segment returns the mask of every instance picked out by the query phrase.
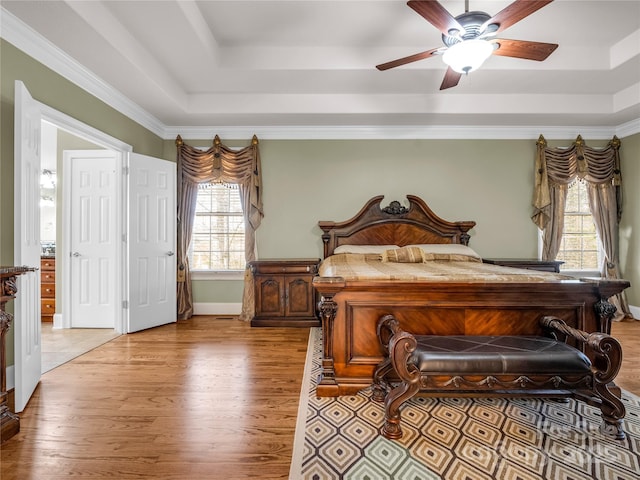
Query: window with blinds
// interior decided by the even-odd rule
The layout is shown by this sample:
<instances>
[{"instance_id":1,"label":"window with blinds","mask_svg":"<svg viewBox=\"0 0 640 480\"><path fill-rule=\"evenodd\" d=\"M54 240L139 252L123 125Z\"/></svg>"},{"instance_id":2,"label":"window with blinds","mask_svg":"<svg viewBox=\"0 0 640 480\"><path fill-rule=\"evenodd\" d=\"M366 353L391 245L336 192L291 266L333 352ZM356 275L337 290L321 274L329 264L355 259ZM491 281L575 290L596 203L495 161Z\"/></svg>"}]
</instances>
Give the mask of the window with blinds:
<instances>
[{"instance_id":1,"label":"window with blinds","mask_svg":"<svg viewBox=\"0 0 640 480\"><path fill-rule=\"evenodd\" d=\"M564 218L564 229L559 252L556 259L565 262L561 267L562 270L578 271L582 270L593 271L599 271L601 254L595 226L590 209L586 183L576 180L568 189L567 199Z\"/></svg>"},{"instance_id":2,"label":"window with blinds","mask_svg":"<svg viewBox=\"0 0 640 480\"><path fill-rule=\"evenodd\" d=\"M192 238L189 254L190 266L193 271L240 271L245 269L245 259L244 250L245 238L244 221L239 190L237 185L219 184L199 184Z\"/></svg>"}]
</instances>

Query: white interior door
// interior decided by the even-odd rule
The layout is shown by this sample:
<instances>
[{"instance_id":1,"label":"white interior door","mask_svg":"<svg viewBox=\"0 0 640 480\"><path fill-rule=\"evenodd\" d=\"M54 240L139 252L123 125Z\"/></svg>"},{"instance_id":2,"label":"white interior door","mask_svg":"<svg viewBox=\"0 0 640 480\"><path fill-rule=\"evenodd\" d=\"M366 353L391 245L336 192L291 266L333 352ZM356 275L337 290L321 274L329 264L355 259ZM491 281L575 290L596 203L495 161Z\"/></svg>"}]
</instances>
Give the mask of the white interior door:
<instances>
[{"instance_id":1,"label":"white interior door","mask_svg":"<svg viewBox=\"0 0 640 480\"><path fill-rule=\"evenodd\" d=\"M86 328L115 328L116 318L120 311L118 301L121 297L121 285L119 271L119 247L120 237L118 233L119 187L121 156L119 152L104 150L64 151L64 165L71 168L70 203L70 239L69 243L70 267L70 326Z\"/></svg>"},{"instance_id":2,"label":"white interior door","mask_svg":"<svg viewBox=\"0 0 640 480\"><path fill-rule=\"evenodd\" d=\"M20 266L39 267L41 250L39 226L40 174L40 136L41 114L39 102L34 100L22 82L16 80L15 88L14 185L14 264ZM14 310L15 411L22 412L40 379L41 369L40 276L38 271L17 276L17 293Z\"/></svg>"},{"instance_id":3,"label":"white interior door","mask_svg":"<svg viewBox=\"0 0 640 480\"><path fill-rule=\"evenodd\" d=\"M133 332L169 323L176 321L176 259L175 255L176 239L176 163L133 153L129 153L128 196L128 232L126 236L128 241L128 324L127 332Z\"/></svg>"}]
</instances>

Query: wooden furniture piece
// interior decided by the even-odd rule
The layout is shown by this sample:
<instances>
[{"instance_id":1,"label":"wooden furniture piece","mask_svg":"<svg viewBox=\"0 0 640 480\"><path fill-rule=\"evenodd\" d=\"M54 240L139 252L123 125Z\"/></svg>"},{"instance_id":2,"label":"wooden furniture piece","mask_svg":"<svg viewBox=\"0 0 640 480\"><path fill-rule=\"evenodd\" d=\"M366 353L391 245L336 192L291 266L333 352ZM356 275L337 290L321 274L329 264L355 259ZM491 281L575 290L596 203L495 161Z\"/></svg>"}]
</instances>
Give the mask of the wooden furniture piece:
<instances>
[{"instance_id":1,"label":"wooden furniture piece","mask_svg":"<svg viewBox=\"0 0 640 480\"><path fill-rule=\"evenodd\" d=\"M52 322L55 311L55 257L41 257L41 320L45 322Z\"/></svg>"},{"instance_id":2,"label":"wooden furniture piece","mask_svg":"<svg viewBox=\"0 0 640 480\"><path fill-rule=\"evenodd\" d=\"M7 303L15 298L17 291L16 277L25 273L36 270L31 267L19 266L21 267L0 267L0 443L9 439L19 432L20 428L19 417L14 413L10 411L7 403L8 397L6 382L6 371L5 336L10 327L13 318L12 314L6 312L5 308Z\"/></svg>"},{"instance_id":3,"label":"wooden furniture piece","mask_svg":"<svg viewBox=\"0 0 640 480\"><path fill-rule=\"evenodd\" d=\"M312 278L317 275L317 270L320 259L305 258L301 259L272 259L258 260L249 262L249 267L254 277L255 291L255 314L251 322L251 326L287 326L302 327L319 326L319 320L316 314L316 300L315 291L312 286Z\"/></svg>"},{"instance_id":4,"label":"wooden furniture piece","mask_svg":"<svg viewBox=\"0 0 640 480\"><path fill-rule=\"evenodd\" d=\"M538 335L542 333L538 321L541 316L552 315L562 319L570 326L585 331L610 333L610 323L616 308L606 300L629 286L626 280L580 279L549 274L549 282L470 282L466 281L422 282L383 280L346 280L341 277L314 277L313 284L319 296L319 307L323 333L322 371L317 387L317 396L336 396L353 394L371 384L374 370L384 356L375 333L378 319L385 314L394 314L404 330L420 335ZM339 245L407 245L433 243L468 243L470 230L476 223L471 221L457 222L445 221L433 213L422 199L408 194L409 208L392 201L388 207L381 208L382 196L373 197L353 218L342 222L322 221L318 223L323 232L324 256L328 258Z\"/></svg>"},{"instance_id":5,"label":"wooden furniture piece","mask_svg":"<svg viewBox=\"0 0 640 480\"><path fill-rule=\"evenodd\" d=\"M541 271L545 271L559 273L560 271L560 266L565 262L559 261L548 261L533 259L503 258L484 258L481 260L485 263L510 267L521 268Z\"/></svg>"},{"instance_id":6,"label":"wooden furniture piece","mask_svg":"<svg viewBox=\"0 0 640 480\"><path fill-rule=\"evenodd\" d=\"M626 438L622 422L626 412L622 401L610 389L609 385L615 378L622 363L622 347L616 339L604 333L589 333L569 327L559 318L548 316L540 318L540 324L545 336L453 336L413 335L401 329L399 322L391 315L384 315L377 325L377 335L385 357L374 373L373 399L385 404L385 421L380 433L388 439L402 438L400 406L416 394L440 397L444 396L557 397L574 397L600 409L604 422L601 431L619 440ZM581 350L568 344L567 340L592 350L596 359L593 364Z\"/></svg>"}]
</instances>

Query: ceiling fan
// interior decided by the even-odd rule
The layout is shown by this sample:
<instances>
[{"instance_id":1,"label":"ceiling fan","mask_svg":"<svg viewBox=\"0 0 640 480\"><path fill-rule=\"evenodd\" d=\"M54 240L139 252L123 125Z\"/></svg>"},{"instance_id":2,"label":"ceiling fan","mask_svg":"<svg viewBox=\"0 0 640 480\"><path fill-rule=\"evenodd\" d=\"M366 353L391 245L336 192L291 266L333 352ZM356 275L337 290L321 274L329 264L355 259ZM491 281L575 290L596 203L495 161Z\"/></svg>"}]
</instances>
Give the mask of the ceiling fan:
<instances>
[{"instance_id":1,"label":"ceiling fan","mask_svg":"<svg viewBox=\"0 0 640 480\"><path fill-rule=\"evenodd\" d=\"M494 55L541 61L545 60L559 45L556 44L495 38L495 35L535 12L554 0L516 0L494 16L478 11L469 11L469 0L465 0L465 13L454 17L436 0L411 0L406 4L441 31L444 46L378 65L377 69L382 71L431 57L442 55L444 62L449 66L439 90L454 87L459 83L461 76L479 68L489 56Z\"/></svg>"}]
</instances>

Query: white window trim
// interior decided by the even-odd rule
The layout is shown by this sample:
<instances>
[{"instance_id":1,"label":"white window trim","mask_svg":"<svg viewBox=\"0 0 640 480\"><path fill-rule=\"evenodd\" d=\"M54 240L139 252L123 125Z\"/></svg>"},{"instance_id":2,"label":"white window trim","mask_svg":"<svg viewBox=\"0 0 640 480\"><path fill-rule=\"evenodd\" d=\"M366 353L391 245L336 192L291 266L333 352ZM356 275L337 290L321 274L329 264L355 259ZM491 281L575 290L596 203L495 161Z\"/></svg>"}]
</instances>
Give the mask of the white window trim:
<instances>
[{"instance_id":1,"label":"white window trim","mask_svg":"<svg viewBox=\"0 0 640 480\"><path fill-rule=\"evenodd\" d=\"M602 277L601 272L597 270L562 270L561 268L560 273L566 275L580 278L585 277ZM538 227L538 259L541 260L542 256L543 243L542 230Z\"/></svg>"},{"instance_id":2,"label":"white window trim","mask_svg":"<svg viewBox=\"0 0 640 480\"><path fill-rule=\"evenodd\" d=\"M244 280L244 271L234 270L225 271L207 270L191 270L191 276L192 280L207 280L216 281L220 280L225 281L229 281Z\"/></svg>"},{"instance_id":3,"label":"white window trim","mask_svg":"<svg viewBox=\"0 0 640 480\"><path fill-rule=\"evenodd\" d=\"M192 280L244 280L244 270L198 270L190 269L191 277ZM192 250L191 252L191 245L187 253L187 257L191 260ZM196 147L199 149L205 151L206 147ZM245 232L245 242L246 240L246 230Z\"/></svg>"}]
</instances>

